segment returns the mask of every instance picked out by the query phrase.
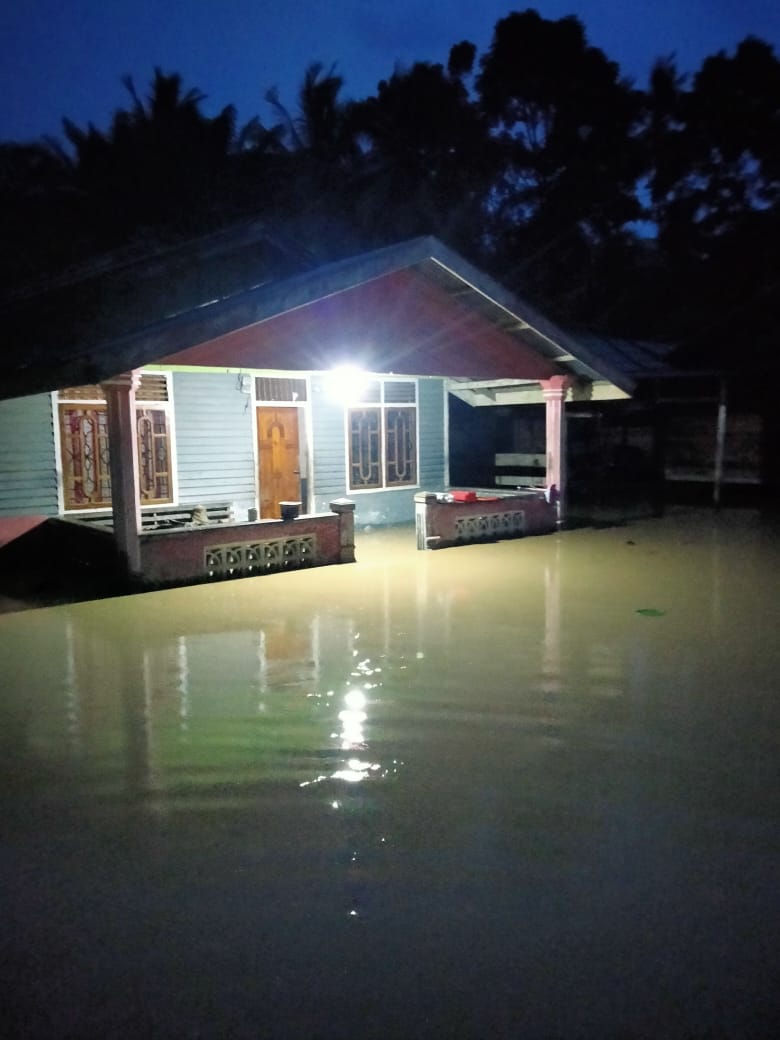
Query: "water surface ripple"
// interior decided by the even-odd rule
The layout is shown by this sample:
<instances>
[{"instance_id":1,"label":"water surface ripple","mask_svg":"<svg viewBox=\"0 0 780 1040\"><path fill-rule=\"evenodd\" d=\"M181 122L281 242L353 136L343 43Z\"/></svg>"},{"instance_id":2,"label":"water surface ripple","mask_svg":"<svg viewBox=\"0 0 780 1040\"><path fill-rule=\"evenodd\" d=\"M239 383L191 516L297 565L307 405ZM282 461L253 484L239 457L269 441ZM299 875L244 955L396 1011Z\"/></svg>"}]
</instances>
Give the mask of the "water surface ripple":
<instances>
[{"instance_id":1,"label":"water surface ripple","mask_svg":"<svg viewBox=\"0 0 780 1040\"><path fill-rule=\"evenodd\" d=\"M778 676L780 672L780 540L776 527L750 512L682 513L623 526L418 554L410 529L358 535L358 564L0 616L3 1002L9 1035L28 1038L657 1037L774 1037L778 1010Z\"/></svg>"}]
</instances>

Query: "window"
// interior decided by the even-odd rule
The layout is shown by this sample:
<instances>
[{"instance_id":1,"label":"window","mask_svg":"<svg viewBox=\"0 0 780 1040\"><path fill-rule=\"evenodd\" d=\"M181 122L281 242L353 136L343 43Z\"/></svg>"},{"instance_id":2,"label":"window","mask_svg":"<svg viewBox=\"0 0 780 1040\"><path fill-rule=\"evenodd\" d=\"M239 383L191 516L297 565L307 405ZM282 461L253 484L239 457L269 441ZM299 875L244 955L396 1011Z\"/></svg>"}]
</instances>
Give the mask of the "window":
<instances>
[{"instance_id":1,"label":"window","mask_svg":"<svg viewBox=\"0 0 780 1040\"><path fill-rule=\"evenodd\" d=\"M372 380L363 390L361 395L363 403L348 410L349 490L370 490L417 485L417 395L415 382L395 380Z\"/></svg>"},{"instance_id":2,"label":"window","mask_svg":"<svg viewBox=\"0 0 780 1040\"><path fill-rule=\"evenodd\" d=\"M65 510L77 510L107 508L111 506L110 464L105 394L100 386L82 386L59 391L59 420L64 504ZM171 466L169 400L167 377L163 374L142 375L136 395L136 419L140 495L142 506L173 501Z\"/></svg>"}]
</instances>

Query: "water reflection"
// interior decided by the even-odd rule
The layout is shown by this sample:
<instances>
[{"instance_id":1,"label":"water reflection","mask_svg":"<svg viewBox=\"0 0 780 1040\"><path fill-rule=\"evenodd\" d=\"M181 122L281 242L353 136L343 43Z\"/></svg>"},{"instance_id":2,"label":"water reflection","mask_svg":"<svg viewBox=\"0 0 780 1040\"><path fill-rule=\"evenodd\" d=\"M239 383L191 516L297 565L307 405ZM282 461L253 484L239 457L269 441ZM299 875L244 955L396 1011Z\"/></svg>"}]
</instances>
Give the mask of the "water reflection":
<instances>
[{"instance_id":1,"label":"water reflection","mask_svg":"<svg viewBox=\"0 0 780 1040\"><path fill-rule=\"evenodd\" d=\"M361 748L365 746L364 724L367 718L364 708L366 704L365 694L359 689L350 689L344 697L345 708L339 712L338 718L342 725L342 729L339 735L342 749L348 749Z\"/></svg>"},{"instance_id":2,"label":"water reflection","mask_svg":"<svg viewBox=\"0 0 780 1040\"><path fill-rule=\"evenodd\" d=\"M5 626L32 634L31 619L44 624L52 653L41 659L24 638L10 673L16 677L0 710L8 716L8 733L23 725L26 737L17 743L16 753L45 754L49 767L67 777L71 794L80 789L91 797L115 798L122 794L156 808L186 808L190 796L199 804L213 792L215 805L226 805L225 792L235 804L265 776L301 787L312 781L311 762L328 763L328 772L313 775L353 783L387 774L379 759L371 754L368 735L370 706L381 702L382 666L358 651L359 637L354 620L345 613L272 618L259 626L188 632L166 631L170 624L139 624L145 609L159 605L152 596L116 602L117 613L126 615L124 622L93 603L35 613L20 626L18 617L7 616ZM378 646L386 653L386 630L383 624ZM35 690L36 705L32 711L27 692Z\"/></svg>"},{"instance_id":3,"label":"water reflection","mask_svg":"<svg viewBox=\"0 0 780 1040\"><path fill-rule=\"evenodd\" d=\"M7 630L43 628L52 651L42 666L31 651L16 667L30 674L24 685L35 690L36 710L25 714L29 746L45 752L50 768L66 770L72 790L111 799L121 794L156 811L212 803L215 808L238 803L264 777L281 779L302 788L327 779L353 785L397 774L402 759L390 750L384 755L383 719L397 719L401 705L429 703L433 711L458 711L454 702L479 689L487 671L499 666L505 634L527 657L522 667L532 669L542 647L537 673L544 675L543 689L551 693L560 687L560 565L555 555L545 563L543 575L525 574L526 590L531 597L535 579L543 582L545 606L541 639L529 627L523 598L514 603L491 635L497 638L495 657L485 659L485 646L476 644L458 672L450 668L452 657L478 633L482 576L441 581L439 561L421 555L408 561L407 582L398 567L382 566L372 577L370 598L362 587L343 601L327 596L331 582L312 575L326 595L269 611L249 593L250 582L218 590L200 588L63 608L2 619ZM61 711L50 711L46 702L59 689L63 701ZM13 694L5 710L18 710Z\"/></svg>"},{"instance_id":4,"label":"water reflection","mask_svg":"<svg viewBox=\"0 0 780 1040\"><path fill-rule=\"evenodd\" d=\"M780 555L777 534L733 520L715 530L683 519L422 554L387 541L359 547L360 564L1 617L0 796L7 831L2 882L14 928L5 929L4 963L39 966L13 975L13 994L35 1026L22 1035L49 1036L51 1022L68 1022L68 1035L111 1035L111 1022L129 1022L128 1032L167 1035L257 1036L305 1037L331 1022L334 1035L488 1036L761 1035L750 1015L767 1013L775 994L767 980L775 939L778 795L777 601ZM131 1008L121 1004L129 990L145 997Z\"/></svg>"}]
</instances>

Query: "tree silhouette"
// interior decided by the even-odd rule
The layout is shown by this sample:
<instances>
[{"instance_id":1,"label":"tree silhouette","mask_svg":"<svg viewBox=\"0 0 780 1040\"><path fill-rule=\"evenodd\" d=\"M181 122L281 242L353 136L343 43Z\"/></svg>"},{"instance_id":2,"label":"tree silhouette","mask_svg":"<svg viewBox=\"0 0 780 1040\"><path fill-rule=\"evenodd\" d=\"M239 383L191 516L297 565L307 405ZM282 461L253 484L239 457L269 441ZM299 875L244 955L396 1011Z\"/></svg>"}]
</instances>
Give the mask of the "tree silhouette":
<instances>
[{"instance_id":1,"label":"tree silhouette","mask_svg":"<svg viewBox=\"0 0 780 1040\"><path fill-rule=\"evenodd\" d=\"M600 262L614 247L623 248L631 236L629 225L643 215L636 188L647 161L638 135L642 114L642 94L619 76L619 67L600 50L588 45L582 23L574 15L551 22L532 10L511 14L497 23L490 48L482 58L477 84L481 104L503 149L504 165L494 193L493 218L497 247L503 266L510 265L520 286L543 298L560 300L563 283L568 280L566 311L576 317L587 311L589 290L598 277Z\"/></svg>"},{"instance_id":2,"label":"tree silhouette","mask_svg":"<svg viewBox=\"0 0 780 1040\"><path fill-rule=\"evenodd\" d=\"M233 146L235 130L235 109L228 105L213 119L200 111L204 96L194 88L184 92L179 74L166 74L157 68L146 100L141 100L130 77L122 79L132 101L130 109L117 111L106 134L90 125L83 131L68 119L64 120L64 133L75 153L76 187L89 202L95 233L109 245L127 239L142 229L152 227L178 232L196 229L208 223L208 214L218 205L220 178L224 175Z\"/></svg>"},{"instance_id":3,"label":"tree silhouette","mask_svg":"<svg viewBox=\"0 0 780 1040\"><path fill-rule=\"evenodd\" d=\"M732 57L722 53L706 58L689 87L668 59L654 67L648 99L650 145L654 161L649 181L659 254L666 273L666 319L670 330L687 345L692 358L726 356L735 340L749 332L749 344L767 344L773 339L778 307L772 303L780 294L778 232L780 225L780 64L768 43L749 37L740 43Z\"/></svg>"},{"instance_id":4,"label":"tree silhouette","mask_svg":"<svg viewBox=\"0 0 780 1040\"><path fill-rule=\"evenodd\" d=\"M4 248L0 256L0 285L10 287L71 264L90 244L85 244L83 230L80 225L74 181L74 167L72 161L55 141L44 140L33 144L0 143L0 224L3 228Z\"/></svg>"},{"instance_id":5,"label":"tree silhouette","mask_svg":"<svg viewBox=\"0 0 780 1040\"><path fill-rule=\"evenodd\" d=\"M385 240L423 233L433 233L469 251L478 251L482 214L496 168L497 151L480 110L471 102L462 78L469 70L473 56L472 44L459 44L451 59L447 73L441 65L419 62L407 70L397 69L390 78L379 83L376 95L355 106L351 117L363 143L367 186L360 203L363 218L372 228L374 238Z\"/></svg>"},{"instance_id":6,"label":"tree silhouette","mask_svg":"<svg viewBox=\"0 0 780 1040\"><path fill-rule=\"evenodd\" d=\"M128 106L115 112L106 131L64 120L66 148L51 142L0 145L0 212L7 244L0 273L6 286L62 270L82 258L128 245L158 244L252 217L281 228L312 263L418 234L435 234L565 321L627 335L664 337L685 344L691 357L709 356L743 336L772 355L780 290L780 64L767 42L747 37L733 52L709 56L689 81L668 58L658 62L644 91L622 79L618 65L588 42L583 24L574 15L554 21L527 9L497 21L490 47L480 56L468 40L453 45L446 66L420 61L380 81L374 96L343 102L341 76L317 63L306 68L292 115L273 90L266 95L275 121L269 125L255 116L239 129L232 106L208 118L200 91L184 86L181 76L156 69L146 96L125 76ZM640 219L650 218L642 238L637 230Z\"/></svg>"}]
</instances>

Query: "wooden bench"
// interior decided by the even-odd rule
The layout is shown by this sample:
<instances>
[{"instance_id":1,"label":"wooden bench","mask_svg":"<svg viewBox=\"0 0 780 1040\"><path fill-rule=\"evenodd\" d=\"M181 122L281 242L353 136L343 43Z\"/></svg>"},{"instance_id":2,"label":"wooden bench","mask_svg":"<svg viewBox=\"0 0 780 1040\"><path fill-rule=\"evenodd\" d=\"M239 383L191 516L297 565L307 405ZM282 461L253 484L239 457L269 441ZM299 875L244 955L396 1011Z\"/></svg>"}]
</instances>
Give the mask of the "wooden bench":
<instances>
[{"instance_id":1,"label":"wooden bench","mask_svg":"<svg viewBox=\"0 0 780 1040\"><path fill-rule=\"evenodd\" d=\"M199 503L191 505L162 505L151 507L142 507L141 519L143 531L188 527L207 526L228 523L234 519L232 503L227 502ZM113 527L113 515L101 512L100 514L78 516L78 520L104 527Z\"/></svg>"},{"instance_id":2,"label":"wooden bench","mask_svg":"<svg viewBox=\"0 0 780 1040\"><path fill-rule=\"evenodd\" d=\"M193 505L163 506L142 510L142 530L152 530L176 527L205 526L227 523L234 519L232 504L227 502L217 503L197 503Z\"/></svg>"},{"instance_id":3,"label":"wooden bench","mask_svg":"<svg viewBox=\"0 0 780 1040\"><path fill-rule=\"evenodd\" d=\"M546 463L545 452L535 454L525 453L499 453L494 456L494 478L496 486L517 487L546 487Z\"/></svg>"}]
</instances>

